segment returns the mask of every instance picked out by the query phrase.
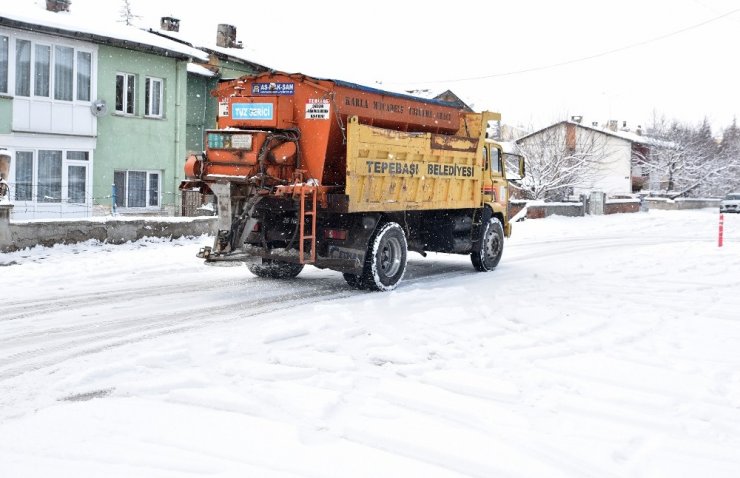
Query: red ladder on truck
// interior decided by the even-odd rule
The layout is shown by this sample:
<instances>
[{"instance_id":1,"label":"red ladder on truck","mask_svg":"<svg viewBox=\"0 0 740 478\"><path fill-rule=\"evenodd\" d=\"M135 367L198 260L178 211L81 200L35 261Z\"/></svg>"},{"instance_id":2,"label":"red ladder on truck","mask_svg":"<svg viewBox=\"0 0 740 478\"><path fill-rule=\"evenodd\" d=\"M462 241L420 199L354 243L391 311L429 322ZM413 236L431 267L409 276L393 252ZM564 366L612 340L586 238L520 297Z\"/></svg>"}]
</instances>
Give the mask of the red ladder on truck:
<instances>
[{"instance_id":1,"label":"red ladder on truck","mask_svg":"<svg viewBox=\"0 0 740 478\"><path fill-rule=\"evenodd\" d=\"M316 262L316 217L318 189L314 186L309 186L302 183L299 187L299 199L300 205L299 218L299 255L301 264L312 263ZM311 257L306 261L305 252L305 245L306 241L310 241L309 253ZM310 217L311 221L310 234L306 230L306 217ZM306 201L308 196L311 208L308 211Z\"/></svg>"}]
</instances>

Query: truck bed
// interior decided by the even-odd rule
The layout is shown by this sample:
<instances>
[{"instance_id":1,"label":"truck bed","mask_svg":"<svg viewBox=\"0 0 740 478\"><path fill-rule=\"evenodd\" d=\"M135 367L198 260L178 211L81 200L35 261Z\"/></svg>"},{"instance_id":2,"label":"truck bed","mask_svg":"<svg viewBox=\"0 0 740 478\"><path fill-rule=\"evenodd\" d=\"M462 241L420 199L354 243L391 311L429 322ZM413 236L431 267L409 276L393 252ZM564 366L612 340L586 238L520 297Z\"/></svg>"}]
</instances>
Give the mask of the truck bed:
<instances>
[{"instance_id":1,"label":"truck bed","mask_svg":"<svg viewBox=\"0 0 740 478\"><path fill-rule=\"evenodd\" d=\"M348 123L347 134L347 171L346 194L348 198L348 212L360 212L474 208L481 206L482 160L476 157L478 139L429 133L408 133L360 124L357 117L351 117Z\"/></svg>"}]
</instances>

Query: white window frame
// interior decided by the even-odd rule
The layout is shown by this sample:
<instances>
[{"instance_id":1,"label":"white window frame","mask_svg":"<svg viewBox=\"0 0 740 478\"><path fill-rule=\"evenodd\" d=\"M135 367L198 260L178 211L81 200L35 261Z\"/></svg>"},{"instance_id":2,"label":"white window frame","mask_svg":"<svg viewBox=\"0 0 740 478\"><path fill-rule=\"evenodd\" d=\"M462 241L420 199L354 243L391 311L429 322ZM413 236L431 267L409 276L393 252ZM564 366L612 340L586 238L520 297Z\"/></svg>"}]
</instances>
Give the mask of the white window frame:
<instances>
[{"instance_id":1,"label":"white window frame","mask_svg":"<svg viewBox=\"0 0 740 478\"><path fill-rule=\"evenodd\" d=\"M132 210L158 210L162 208L162 196L161 189L163 172L160 170L144 170L134 169L126 170L118 169L114 171L114 183L116 173L125 173L125 178L124 183L125 191L116 190L116 208ZM130 206L128 200L130 188L130 173L146 173L145 186L145 206ZM153 192L150 186L152 175L157 175L156 205L150 205L151 195ZM118 203L122 197L122 203Z\"/></svg>"},{"instance_id":2,"label":"white window frame","mask_svg":"<svg viewBox=\"0 0 740 478\"><path fill-rule=\"evenodd\" d=\"M151 118L162 118L163 116L164 80L162 78L150 77L145 77L145 116ZM152 94L154 87L157 82L159 86L158 104L159 110L156 112L153 111L155 104L155 95Z\"/></svg>"},{"instance_id":3,"label":"white window frame","mask_svg":"<svg viewBox=\"0 0 740 478\"><path fill-rule=\"evenodd\" d=\"M42 205L69 204L91 207L92 201L91 162L92 150L81 148L59 148L49 147L36 149L30 148L17 148L13 153L11 161L11 186L13 190L11 196L14 202L27 205L32 204ZM61 174L61 195L59 201L39 201L39 151L58 151L62 153ZM16 172L18 157L18 153L31 153L32 172L31 177L31 199L18 199L16 195L18 191ZM85 166L85 183L84 202L71 202L69 196L69 166ZM82 152L87 153L87 160L69 159L69 152Z\"/></svg>"},{"instance_id":4,"label":"white window frame","mask_svg":"<svg viewBox=\"0 0 740 478\"><path fill-rule=\"evenodd\" d=\"M7 50L7 66L5 71L0 71L0 74L5 74L4 82L6 87L5 90L0 90L0 94L6 95L9 94L10 88L10 82L11 60L11 46L10 48L11 41L11 37L4 32L0 32L0 38L5 38L5 47Z\"/></svg>"},{"instance_id":5,"label":"white window frame","mask_svg":"<svg viewBox=\"0 0 740 478\"><path fill-rule=\"evenodd\" d=\"M91 193L90 160L92 152L84 149L69 149L64 151L63 172L63 196L68 204L82 205L91 205L92 198ZM71 202L70 195L69 171L70 167L85 167L85 179L84 202ZM69 157L70 153L76 153L78 152L87 153L87 159L74 159Z\"/></svg>"},{"instance_id":6,"label":"white window frame","mask_svg":"<svg viewBox=\"0 0 740 478\"><path fill-rule=\"evenodd\" d=\"M58 39L32 33L24 34L18 34L14 31L0 28L0 37L7 38L8 56L8 63L7 72L0 72L0 74L7 74L7 87L5 91L0 90L0 94L27 100L66 104L73 104L90 105L96 94L96 81L95 74L97 66L97 50L75 42L57 41ZM56 99L54 94L56 85L55 70L56 57L55 47L71 48L73 52L72 79L73 96L71 101ZM16 50L18 41L28 41L31 45L29 92L28 96L16 94ZM36 96L36 45L48 47L50 51L49 66L49 96ZM90 55L91 64L90 87L90 100L81 100L77 99L78 68L76 59L79 52L83 52Z\"/></svg>"},{"instance_id":7,"label":"white window frame","mask_svg":"<svg viewBox=\"0 0 740 478\"><path fill-rule=\"evenodd\" d=\"M55 43L52 49L51 61L53 74L52 76L51 89L51 96L55 101L65 103L73 103L76 99L77 79L76 50L73 46L63 44ZM58 90L56 82L57 78L57 62L59 54L58 54L61 49L71 50L71 67L70 78L71 82L70 87L70 99L57 98L57 94Z\"/></svg>"},{"instance_id":8,"label":"white window frame","mask_svg":"<svg viewBox=\"0 0 740 478\"><path fill-rule=\"evenodd\" d=\"M73 97L76 102L89 103L93 100L93 78L95 74L94 69L94 57L93 52L82 49L75 49L74 54L74 86ZM89 98L86 100L80 98L80 62L80 53L89 55L90 61L89 69L90 68L89 76L87 80L89 90L88 94Z\"/></svg>"},{"instance_id":9,"label":"white window frame","mask_svg":"<svg viewBox=\"0 0 740 478\"><path fill-rule=\"evenodd\" d=\"M15 202L24 203L35 203L37 179L36 151L30 149L22 148L15 151L11 160L11 170L10 172L14 179L10 183L14 190L11 196ZM18 198L17 176L18 158L19 153L31 153L31 167L30 190L30 199Z\"/></svg>"},{"instance_id":10,"label":"white window frame","mask_svg":"<svg viewBox=\"0 0 740 478\"><path fill-rule=\"evenodd\" d=\"M31 85L31 97L45 100L49 100L53 99L54 87L54 45L49 43L39 42L32 42ZM49 49L48 81L48 94L44 96L36 94L36 73L37 47L39 46L44 47Z\"/></svg>"},{"instance_id":11,"label":"white window frame","mask_svg":"<svg viewBox=\"0 0 740 478\"><path fill-rule=\"evenodd\" d=\"M137 90L136 92L137 74L122 72L116 72L115 95L115 111L117 115L132 116L136 116L136 98ZM118 78L123 77L122 105L119 111L117 101L118 99ZM129 81L133 80L133 87L132 98L129 97ZM128 112L129 102L131 105L131 112Z\"/></svg>"},{"instance_id":12,"label":"white window frame","mask_svg":"<svg viewBox=\"0 0 740 478\"><path fill-rule=\"evenodd\" d=\"M14 68L10 68L13 72L13 85L14 87L12 91L15 97L26 98L30 98L34 96L34 79L35 67L34 62L35 58L34 49L34 43L32 40L25 38L16 38L13 42L12 55L9 59ZM22 94L18 92L19 85L18 76L18 46L19 42L27 42L29 46L28 88L28 95Z\"/></svg>"}]
</instances>

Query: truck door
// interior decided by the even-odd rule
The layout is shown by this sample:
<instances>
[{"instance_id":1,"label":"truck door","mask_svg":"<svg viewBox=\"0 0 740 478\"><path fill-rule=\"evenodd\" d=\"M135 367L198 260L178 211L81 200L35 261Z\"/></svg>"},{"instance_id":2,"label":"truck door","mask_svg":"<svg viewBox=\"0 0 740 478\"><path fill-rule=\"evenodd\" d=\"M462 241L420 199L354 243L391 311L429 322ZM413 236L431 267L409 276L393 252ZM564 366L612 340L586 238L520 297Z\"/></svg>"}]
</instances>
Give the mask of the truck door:
<instances>
[{"instance_id":1,"label":"truck door","mask_svg":"<svg viewBox=\"0 0 740 478\"><path fill-rule=\"evenodd\" d=\"M505 208L506 206L508 197L506 188L507 184L504 174L504 168L502 163L503 157L498 146L492 143L488 143L484 145L482 154L484 167L483 178L483 198L484 202L498 203Z\"/></svg>"},{"instance_id":2,"label":"truck door","mask_svg":"<svg viewBox=\"0 0 740 478\"><path fill-rule=\"evenodd\" d=\"M505 212L508 201L508 192L507 188L508 184L505 175L502 152L500 148L497 144L490 144L485 145L491 149L489 154L491 167L490 168L490 173L492 192L492 201L500 204Z\"/></svg>"},{"instance_id":3,"label":"truck door","mask_svg":"<svg viewBox=\"0 0 740 478\"><path fill-rule=\"evenodd\" d=\"M482 149L483 169L483 182L482 186L483 192L483 202L494 202L495 200L493 186L490 156L490 144L484 144Z\"/></svg>"}]
</instances>

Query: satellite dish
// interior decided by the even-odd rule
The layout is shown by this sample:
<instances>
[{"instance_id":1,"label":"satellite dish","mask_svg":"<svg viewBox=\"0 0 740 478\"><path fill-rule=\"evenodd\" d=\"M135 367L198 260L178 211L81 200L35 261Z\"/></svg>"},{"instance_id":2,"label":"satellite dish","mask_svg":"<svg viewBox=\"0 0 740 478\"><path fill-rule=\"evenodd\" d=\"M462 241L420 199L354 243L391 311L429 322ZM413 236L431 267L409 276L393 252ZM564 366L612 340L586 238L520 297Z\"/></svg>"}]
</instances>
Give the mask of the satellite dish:
<instances>
[{"instance_id":1,"label":"satellite dish","mask_svg":"<svg viewBox=\"0 0 740 478\"><path fill-rule=\"evenodd\" d=\"M92 102L90 107L92 114L96 117L101 117L107 114L108 109L107 104L105 100L99 99Z\"/></svg>"}]
</instances>

